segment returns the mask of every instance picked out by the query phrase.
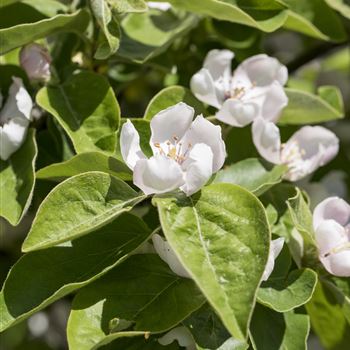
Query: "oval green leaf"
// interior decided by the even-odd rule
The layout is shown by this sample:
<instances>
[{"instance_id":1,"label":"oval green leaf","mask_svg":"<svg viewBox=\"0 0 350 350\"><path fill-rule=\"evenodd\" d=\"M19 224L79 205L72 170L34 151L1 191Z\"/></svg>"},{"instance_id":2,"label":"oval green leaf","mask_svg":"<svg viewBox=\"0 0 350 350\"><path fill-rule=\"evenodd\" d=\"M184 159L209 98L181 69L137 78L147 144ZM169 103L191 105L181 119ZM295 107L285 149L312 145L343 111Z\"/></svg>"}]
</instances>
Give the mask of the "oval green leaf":
<instances>
[{"instance_id":1,"label":"oval green leaf","mask_svg":"<svg viewBox=\"0 0 350 350\"><path fill-rule=\"evenodd\" d=\"M201 192L190 198L180 193L175 197L155 197L153 202L157 205L164 234L182 263L187 269L219 316L230 333L239 340L245 340L252 310L254 307L256 295L268 256L270 240L269 226L264 208L256 197L241 187L229 184L213 184L203 188Z\"/></svg>"}]
</instances>

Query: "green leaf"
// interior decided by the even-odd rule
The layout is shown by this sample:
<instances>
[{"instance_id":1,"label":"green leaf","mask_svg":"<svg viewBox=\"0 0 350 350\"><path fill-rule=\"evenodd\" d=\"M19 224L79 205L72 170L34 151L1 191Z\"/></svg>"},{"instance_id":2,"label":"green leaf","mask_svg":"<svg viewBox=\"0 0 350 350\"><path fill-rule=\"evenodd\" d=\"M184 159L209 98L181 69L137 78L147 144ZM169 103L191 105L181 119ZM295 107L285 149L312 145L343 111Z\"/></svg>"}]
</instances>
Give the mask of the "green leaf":
<instances>
[{"instance_id":1,"label":"green leaf","mask_svg":"<svg viewBox=\"0 0 350 350\"><path fill-rule=\"evenodd\" d=\"M146 13L138 14L129 14L121 21L122 37L120 48L117 54L125 58L140 63L142 63L162 53L179 37L185 34L195 26L198 22L198 18L192 15L184 13L178 15L170 11L147 11Z\"/></svg>"},{"instance_id":2,"label":"green leaf","mask_svg":"<svg viewBox=\"0 0 350 350\"><path fill-rule=\"evenodd\" d=\"M146 3L142 0L107 0L113 11L120 13L139 12L143 12L147 11L147 7Z\"/></svg>"},{"instance_id":3,"label":"green leaf","mask_svg":"<svg viewBox=\"0 0 350 350\"><path fill-rule=\"evenodd\" d=\"M229 184L213 184L203 188L201 192L192 197L187 197L182 194L178 194L174 197L154 197L154 203L157 205L164 234L182 263L190 273L233 337L239 340L245 340L249 321L255 302L255 297L267 259L270 241L269 226L264 208L255 196L241 187Z\"/></svg>"},{"instance_id":4,"label":"green leaf","mask_svg":"<svg viewBox=\"0 0 350 350\"><path fill-rule=\"evenodd\" d=\"M147 120L151 120L157 113L163 110L180 102L184 102L191 106L195 109L196 115L203 114L206 112L204 105L196 99L189 89L181 86L172 86L166 88L162 90L156 95L153 98L149 103L145 112L144 118Z\"/></svg>"},{"instance_id":5,"label":"green leaf","mask_svg":"<svg viewBox=\"0 0 350 350\"><path fill-rule=\"evenodd\" d=\"M280 278L269 278L269 280L263 283L258 292L258 301L262 304L276 311L281 312L289 311L304 304L310 300L314 291L317 281L317 275L312 269L301 269L299 270L295 270L289 273L288 276Z\"/></svg>"},{"instance_id":6,"label":"green leaf","mask_svg":"<svg viewBox=\"0 0 350 350\"><path fill-rule=\"evenodd\" d=\"M284 313L278 313L270 309L264 307L258 304L255 308L250 328L252 345L255 350L265 349L272 350L288 349L289 350L307 350L307 340L310 328L310 321L308 316L295 311L291 311Z\"/></svg>"},{"instance_id":7,"label":"green leaf","mask_svg":"<svg viewBox=\"0 0 350 350\"><path fill-rule=\"evenodd\" d=\"M289 100L288 105L283 111L278 123L283 125L284 124L298 125L303 124L314 124L339 119L344 117L344 113L335 108L321 97L304 91L289 89L285 89Z\"/></svg>"},{"instance_id":8,"label":"green leaf","mask_svg":"<svg viewBox=\"0 0 350 350\"><path fill-rule=\"evenodd\" d=\"M21 148L17 151L6 161L0 160L0 191L1 195L0 208L0 215L8 220L12 225L16 225L20 222L30 205L33 193L35 181L35 162L37 154L37 148L35 140L35 129L29 129L26 139Z\"/></svg>"},{"instance_id":9,"label":"green leaf","mask_svg":"<svg viewBox=\"0 0 350 350\"><path fill-rule=\"evenodd\" d=\"M0 3L0 8L7 6L20 1L21 0L2 0Z\"/></svg>"},{"instance_id":10,"label":"green leaf","mask_svg":"<svg viewBox=\"0 0 350 350\"><path fill-rule=\"evenodd\" d=\"M70 137L77 153L93 151L104 151L109 154L114 153L116 145L116 131L118 130L120 121L120 111L119 106L112 89L105 78L97 74L90 72L82 72L73 76L61 85L45 87L38 92L36 99L39 105L54 116Z\"/></svg>"},{"instance_id":11,"label":"green leaf","mask_svg":"<svg viewBox=\"0 0 350 350\"><path fill-rule=\"evenodd\" d=\"M72 14L66 15L61 14L53 17L39 20L33 23L22 23L12 27L0 29L0 40L1 44L0 49L0 55L31 42L39 39L62 31L73 32L80 34L85 30L89 22L90 17L86 10L80 10Z\"/></svg>"},{"instance_id":12,"label":"green leaf","mask_svg":"<svg viewBox=\"0 0 350 350\"><path fill-rule=\"evenodd\" d=\"M74 176L57 185L49 194L41 204L39 208L30 230L22 246L22 251L25 252L41 249L56 245L63 242L75 239L96 229L106 224L122 213L131 209L137 203L144 199L146 195L138 194L124 182L108 174L100 172L89 172Z\"/></svg>"},{"instance_id":13,"label":"green leaf","mask_svg":"<svg viewBox=\"0 0 350 350\"><path fill-rule=\"evenodd\" d=\"M91 171L101 171L117 177L123 180L129 180L133 178L128 167L122 162L116 158L97 152L88 152L86 153L81 153L66 161L61 163L52 164L37 171L36 175L38 179L43 179L55 181L60 181L72 176Z\"/></svg>"},{"instance_id":14,"label":"green leaf","mask_svg":"<svg viewBox=\"0 0 350 350\"><path fill-rule=\"evenodd\" d=\"M350 4L346 4L346 0L325 0L327 4L335 10L339 12L345 17L349 19L350 19Z\"/></svg>"},{"instance_id":15,"label":"green leaf","mask_svg":"<svg viewBox=\"0 0 350 350\"><path fill-rule=\"evenodd\" d=\"M290 8L288 18L284 26L285 28L294 30L321 40L344 41L347 36L341 21L337 14L322 0L309 0L305 1L295 0L280 0Z\"/></svg>"},{"instance_id":16,"label":"green leaf","mask_svg":"<svg viewBox=\"0 0 350 350\"><path fill-rule=\"evenodd\" d=\"M320 86L318 89L318 95L331 106L335 109L340 113L344 114L344 105L341 92L339 88L335 86Z\"/></svg>"},{"instance_id":17,"label":"green leaf","mask_svg":"<svg viewBox=\"0 0 350 350\"><path fill-rule=\"evenodd\" d=\"M222 20L241 24L256 28L265 32L272 32L274 31L283 25L288 15L285 7L276 1L262 1L258 2L253 0L240 0L236 1L228 0L194 0L190 1L186 0L169 0L170 3L181 9Z\"/></svg>"},{"instance_id":18,"label":"green leaf","mask_svg":"<svg viewBox=\"0 0 350 350\"><path fill-rule=\"evenodd\" d=\"M98 46L94 56L94 58L99 59L106 59L117 51L119 47L120 43L120 31L119 24L113 15L109 5L108 1L102 0L90 0L91 8L94 16L101 30L98 42Z\"/></svg>"},{"instance_id":19,"label":"green leaf","mask_svg":"<svg viewBox=\"0 0 350 350\"><path fill-rule=\"evenodd\" d=\"M340 350L347 349L350 342L350 324L343 313L342 306L331 291L324 284L318 283L314 294L310 302L306 304L306 308L311 320L312 329L316 333L324 347L331 350Z\"/></svg>"},{"instance_id":20,"label":"green leaf","mask_svg":"<svg viewBox=\"0 0 350 350\"><path fill-rule=\"evenodd\" d=\"M271 168L263 164L261 160L254 158L250 158L228 166L218 172L213 182L216 183L231 183L239 185L247 189L256 195L260 195L276 184L282 182L282 177L286 171L286 167L283 165L278 165Z\"/></svg>"},{"instance_id":21,"label":"green leaf","mask_svg":"<svg viewBox=\"0 0 350 350\"><path fill-rule=\"evenodd\" d=\"M157 333L166 331L175 326L204 303L205 299L192 280L180 277L174 274L162 260L155 254L134 255L124 263L94 283L80 291L74 299L68 325L68 341L70 350L86 350L95 349L102 345L109 343L121 335L111 332L110 321L116 318L134 322L132 330L136 331Z\"/></svg>"},{"instance_id":22,"label":"green leaf","mask_svg":"<svg viewBox=\"0 0 350 350\"><path fill-rule=\"evenodd\" d=\"M3 289L0 295L1 331L17 323L50 304L75 290L84 286L93 281L127 258L132 252L150 236L150 230L141 219L128 213L124 213L109 224L98 230L67 245L29 253L20 258L10 271L4 284Z\"/></svg>"}]
</instances>

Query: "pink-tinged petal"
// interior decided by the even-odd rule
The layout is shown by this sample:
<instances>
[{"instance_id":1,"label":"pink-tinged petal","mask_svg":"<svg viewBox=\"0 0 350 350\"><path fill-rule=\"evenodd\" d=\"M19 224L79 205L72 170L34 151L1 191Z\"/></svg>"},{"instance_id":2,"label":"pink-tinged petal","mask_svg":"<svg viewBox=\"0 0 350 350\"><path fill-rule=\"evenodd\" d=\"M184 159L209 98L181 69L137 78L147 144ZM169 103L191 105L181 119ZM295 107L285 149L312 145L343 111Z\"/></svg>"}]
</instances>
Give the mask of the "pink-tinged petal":
<instances>
[{"instance_id":1,"label":"pink-tinged petal","mask_svg":"<svg viewBox=\"0 0 350 350\"><path fill-rule=\"evenodd\" d=\"M224 103L221 109L216 113L215 117L219 120L229 125L237 127L243 127L251 123L258 115L259 107L255 103L251 102L244 102L240 100L236 99L227 99Z\"/></svg>"},{"instance_id":2,"label":"pink-tinged petal","mask_svg":"<svg viewBox=\"0 0 350 350\"><path fill-rule=\"evenodd\" d=\"M201 189L208 181L213 173L213 153L211 149L208 145L201 143L197 143L191 150L188 156L188 158L184 163L182 167L185 172L185 183L180 189L185 192L187 196L189 196Z\"/></svg>"},{"instance_id":3,"label":"pink-tinged petal","mask_svg":"<svg viewBox=\"0 0 350 350\"><path fill-rule=\"evenodd\" d=\"M163 336L157 340L162 345L169 345L175 341L177 341L179 345L179 346L184 347L188 350L196 350L197 348L194 340L191 333L186 327L180 326L171 330Z\"/></svg>"},{"instance_id":4,"label":"pink-tinged petal","mask_svg":"<svg viewBox=\"0 0 350 350\"><path fill-rule=\"evenodd\" d=\"M222 138L222 134L220 126L215 125L201 115L196 117L191 126L182 140L183 144L189 144L194 145L198 143L203 143L209 146L213 154L213 173L217 172L223 165L226 157L226 151L225 144Z\"/></svg>"},{"instance_id":5,"label":"pink-tinged petal","mask_svg":"<svg viewBox=\"0 0 350 350\"><path fill-rule=\"evenodd\" d=\"M192 122L194 114L194 109L186 104L181 102L164 110L163 110L157 114L153 117L150 124L152 136L151 137L150 144L154 152L158 152L158 148L154 145L158 143L161 144L168 141L174 143L175 139L181 139L184 135L190 126Z\"/></svg>"},{"instance_id":6,"label":"pink-tinged petal","mask_svg":"<svg viewBox=\"0 0 350 350\"><path fill-rule=\"evenodd\" d=\"M186 278L191 278L189 274L185 268L183 266L176 255L174 251L167 241L163 239L160 235L156 234L155 233L152 237L152 239L153 245L155 250L163 261L167 263L170 269L177 275Z\"/></svg>"},{"instance_id":7,"label":"pink-tinged petal","mask_svg":"<svg viewBox=\"0 0 350 350\"><path fill-rule=\"evenodd\" d=\"M253 141L260 155L265 159L272 163L277 164L281 162L280 156L281 148L281 144L280 133L278 127L274 123L266 121L262 118L258 118L254 120L252 127Z\"/></svg>"},{"instance_id":8,"label":"pink-tinged petal","mask_svg":"<svg viewBox=\"0 0 350 350\"><path fill-rule=\"evenodd\" d=\"M216 49L209 51L204 61L203 68L207 69L212 77L214 81L215 81L221 78L228 79L230 78L232 74L231 67L231 63L234 56L234 53L228 50L219 50Z\"/></svg>"},{"instance_id":9,"label":"pink-tinged petal","mask_svg":"<svg viewBox=\"0 0 350 350\"><path fill-rule=\"evenodd\" d=\"M161 155L157 155L147 159L142 159L137 162L134 169L133 178L134 184L138 187L147 195L155 193L164 193L172 191L178 188L184 184L184 174L179 164L172 159L166 157Z\"/></svg>"},{"instance_id":10,"label":"pink-tinged petal","mask_svg":"<svg viewBox=\"0 0 350 350\"><path fill-rule=\"evenodd\" d=\"M347 225L350 221L350 206L347 202L342 199L338 197L329 197L317 205L313 213L313 226L315 230L326 220L333 220L342 226Z\"/></svg>"},{"instance_id":11,"label":"pink-tinged petal","mask_svg":"<svg viewBox=\"0 0 350 350\"><path fill-rule=\"evenodd\" d=\"M190 87L192 92L198 100L202 101L202 102L207 104L216 108L220 108L223 101L223 97L218 98L218 92L223 89L219 83L216 85L212 77L207 69L203 68L200 71L193 75L190 82ZM224 93L222 92L219 94L221 95Z\"/></svg>"},{"instance_id":12,"label":"pink-tinged petal","mask_svg":"<svg viewBox=\"0 0 350 350\"><path fill-rule=\"evenodd\" d=\"M136 129L130 120L127 120L122 127L120 138L120 143L121 153L123 158L125 162L132 171L137 163L140 159L145 159L146 157L142 151L140 147L140 138L138 133Z\"/></svg>"},{"instance_id":13,"label":"pink-tinged petal","mask_svg":"<svg viewBox=\"0 0 350 350\"><path fill-rule=\"evenodd\" d=\"M350 249L348 249L332 254L331 254L326 257L320 257L320 261L321 261L325 268L330 274L340 277L350 277Z\"/></svg>"},{"instance_id":14,"label":"pink-tinged petal","mask_svg":"<svg viewBox=\"0 0 350 350\"><path fill-rule=\"evenodd\" d=\"M284 86L288 78L288 73L287 68L280 63L276 58L268 56L264 54L258 54L260 55L253 56L247 59L240 64L235 71L234 76L241 76L245 75L253 85L260 86L266 86L271 84L275 81Z\"/></svg>"},{"instance_id":15,"label":"pink-tinged petal","mask_svg":"<svg viewBox=\"0 0 350 350\"><path fill-rule=\"evenodd\" d=\"M270 243L270 250L268 260L262 277L262 281L266 281L270 276L273 271L275 263L275 259L277 258L281 251L283 247L284 243L284 238L277 238L279 239L272 240Z\"/></svg>"},{"instance_id":16,"label":"pink-tinged petal","mask_svg":"<svg viewBox=\"0 0 350 350\"><path fill-rule=\"evenodd\" d=\"M315 231L315 238L319 249L320 255L325 255L331 252L331 250L339 247L348 242L348 237L345 228L335 221L333 220L323 220L320 224Z\"/></svg>"}]
</instances>

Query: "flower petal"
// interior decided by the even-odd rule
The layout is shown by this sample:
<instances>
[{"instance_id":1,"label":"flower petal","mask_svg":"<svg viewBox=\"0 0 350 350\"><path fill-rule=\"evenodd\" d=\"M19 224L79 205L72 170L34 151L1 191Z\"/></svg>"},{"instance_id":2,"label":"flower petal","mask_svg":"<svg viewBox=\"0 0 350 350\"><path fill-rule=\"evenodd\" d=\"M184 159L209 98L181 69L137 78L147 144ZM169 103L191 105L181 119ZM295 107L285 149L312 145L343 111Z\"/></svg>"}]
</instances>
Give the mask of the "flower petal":
<instances>
[{"instance_id":1,"label":"flower petal","mask_svg":"<svg viewBox=\"0 0 350 350\"><path fill-rule=\"evenodd\" d=\"M174 143L175 141L174 137L181 139L184 135L190 126L193 119L194 113L194 109L186 104L181 102L164 110L155 115L152 119L150 124L152 136L151 137L150 144L154 152L158 152L158 148L154 146L157 143L161 144L168 141Z\"/></svg>"},{"instance_id":2,"label":"flower petal","mask_svg":"<svg viewBox=\"0 0 350 350\"><path fill-rule=\"evenodd\" d=\"M237 127L243 127L249 124L257 117L258 113L258 107L256 104L249 102L244 102L240 100L236 99L227 99L224 103L221 109L216 113L215 117L219 120L229 125Z\"/></svg>"},{"instance_id":3,"label":"flower petal","mask_svg":"<svg viewBox=\"0 0 350 350\"><path fill-rule=\"evenodd\" d=\"M332 220L336 221L339 225L343 226L347 225L350 221L350 206L347 202L342 199L338 197L329 197L317 205L313 213L313 226L315 230L322 224L323 224L324 220Z\"/></svg>"},{"instance_id":4,"label":"flower petal","mask_svg":"<svg viewBox=\"0 0 350 350\"><path fill-rule=\"evenodd\" d=\"M124 160L128 167L133 170L138 160L146 158L140 147L140 138L138 133L136 129L130 120L128 120L123 124L120 136L120 143L121 153Z\"/></svg>"},{"instance_id":5,"label":"flower petal","mask_svg":"<svg viewBox=\"0 0 350 350\"><path fill-rule=\"evenodd\" d=\"M170 269L177 275L186 278L191 278L189 274L185 268L183 266L176 255L174 251L166 240L163 239L160 235L156 234L155 233L152 237L152 239L153 245L155 250L163 261L167 263Z\"/></svg>"},{"instance_id":6,"label":"flower petal","mask_svg":"<svg viewBox=\"0 0 350 350\"><path fill-rule=\"evenodd\" d=\"M272 240L270 243L270 250L268 260L262 277L262 281L266 281L270 276L273 271L275 263L275 259L277 258L281 251L283 247L284 243L284 238L277 238L279 239Z\"/></svg>"},{"instance_id":7,"label":"flower petal","mask_svg":"<svg viewBox=\"0 0 350 350\"><path fill-rule=\"evenodd\" d=\"M188 159L184 162L183 167L185 171L185 183L180 189L185 192L187 196L189 196L196 192L207 183L213 173L213 153L210 147L203 143L197 143L192 149L189 154Z\"/></svg>"},{"instance_id":8,"label":"flower petal","mask_svg":"<svg viewBox=\"0 0 350 350\"><path fill-rule=\"evenodd\" d=\"M2 160L6 160L15 152L19 149L24 142L29 124L29 122L27 119L20 117L11 118L7 123L0 127L0 157Z\"/></svg>"},{"instance_id":9,"label":"flower petal","mask_svg":"<svg viewBox=\"0 0 350 350\"><path fill-rule=\"evenodd\" d=\"M276 58L268 56L264 54L260 54L251 57L242 62L237 68L233 76L242 76L246 75L252 84L259 86L266 86L271 84L275 81L282 85L286 84L288 77L288 72L286 67L279 62Z\"/></svg>"},{"instance_id":10,"label":"flower petal","mask_svg":"<svg viewBox=\"0 0 350 350\"><path fill-rule=\"evenodd\" d=\"M271 163L278 164L281 162L280 156L281 148L281 144L280 133L278 127L274 123L266 121L262 118L258 118L254 120L252 128L253 141L260 155Z\"/></svg>"},{"instance_id":11,"label":"flower petal","mask_svg":"<svg viewBox=\"0 0 350 350\"><path fill-rule=\"evenodd\" d=\"M180 326L171 330L163 336L157 340L162 345L168 345L172 343L172 342L176 340L181 347L186 347L187 350L197 349L196 348L195 342L190 332L186 327Z\"/></svg>"},{"instance_id":12,"label":"flower petal","mask_svg":"<svg viewBox=\"0 0 350 350\"><path fill-rule=\"evenodd\" d=\"M23 85L22 79L14 77L12 77L13 82L9 90L9 94L7 99L0 113L0 120L3 124L9 121L10 119L20 117L31 120L31 112L33 107L33 103L31 98L27 91Z\"/></svg>"},{"instance_id":13,"label":"flower petal","mask_svg":"<svg viewBox=\"0 0 350 350\"><path fill-rule=\"evenodd\" d=\"M182 141L185 144L191 143L190 144L194 145L198 143L203 143L209 146L213 154L213 173L217 172L223 165L226 157L226 149L225 144L222 138L221 127L213 124L201 115L198 115L187 132Z\"/></svg>"},{"instance_id":14,"label":"flower petal","mask_svg":"<svg viewBox=\"0 0 350 350\"><path fill-rule=\"evenodd\" d=\"M148 7L154 9L158 9L162 11L166 11L170 9L171 8L171 4L167 2L156 2L148 1L147 3Z\"/></svg>"},{"instance_id":15,"label":"flower petal","mask_svg":"<svg viewBox=\"0 0 350 350\"><path fill-rule=\"evenodd\" d=\"M192 76L190 83L190 87L192 92L197 99L213 107L220 108L224 99L218 98L218 94L217 90L219 90L219 86L216 85L212 77L207 69L203 68L201 70Z\"/></svg>"},{"instance_id":16,"label":"flower petal","mask_svg":"<svg viewBox=\"0 0 350 350\"><path fill-rule=\"evenodd\" d=\"M326 270L333 275L341 277L350 277L350 249L346 249L348 250L341 251L337 253L328 255L327 257L320 257L320 259Z\"/></svg>"},{"instance_id":17,"label":"flower petal","mask_svg":"<svg viewBox=\"0 0 350 350\"><path fill-rule=\"evenodd\" d=\"M155 193L164 193L172 191L178 188L184 184L184 174L179 164L174 160L161 155L157 155L147 159L142 159L137 162L134 169L133 180L134 184L142 190L147 195Z\"/></svg>"},{"instance_id":18,"label":"flower petal","mask_svg":"<svg viewBox=\"0 0 350 350\"><path fill-rule=\"evenodd\" d=\"M229 79L232 74L231 67L231 63L234 56L234 53L228 50L219 50L215 49L210 51L209 51L204 61L203 68L207 69L212 77L214 81L220 79L220 78Z\"/></svg>"}]
</instances>

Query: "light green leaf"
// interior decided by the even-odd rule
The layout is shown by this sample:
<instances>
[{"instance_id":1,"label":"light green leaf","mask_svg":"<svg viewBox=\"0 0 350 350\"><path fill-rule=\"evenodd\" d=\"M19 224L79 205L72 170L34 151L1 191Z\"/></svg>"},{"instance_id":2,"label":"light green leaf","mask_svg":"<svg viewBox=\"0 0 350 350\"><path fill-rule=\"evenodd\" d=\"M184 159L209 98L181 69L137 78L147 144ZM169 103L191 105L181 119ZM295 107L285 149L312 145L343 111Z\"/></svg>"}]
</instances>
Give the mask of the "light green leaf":
<instances>
[{"instance_id":1,"label":"light green leaf","mask_svg":"<svg viewBox=\"0 0 350 350\"><path fill-rule=\"evenodd\" d=\"M17 225L21 220L28 209L32 198L35 181L35 162L37 155L37 148L35 140L35 129L29 129L26 139L20 149L16 152L6 161L0 160L0 191L1 195L0 208L0 216L5 218L13 225Z\"/></svg>"},{"instance_id":2,"label":"light green leaf","mask_svg":"<svg viewBox=\"0 0 350 350\"><path fill-rule=\"evenodd\" d=\"M38 179L43 179L55 181L60 181L66 178L86 172L91 171L101 171L117 177L123 180L128 180L132 179L132 175L128 167L122 162L116 158L97 152L89 152L85 153L81 153L66 161L61 163L52 164L37 171L36 175Z\"/></svg>"},{"instance_id":3,"label":"light green leaf","mask_svg":"<svg viewBox=\"0 0 350 350\"><path fill-rule=\"evenodd\" d=\"M310 328L310 323L309 316L295 311L291 311L284 313L278 313L270 309L264 307L258 304L254 311L250 329L251 334L250 337L254 349L257 350L263 349L274 350L280 350L284 349L293 350L307 350L307 340Z\"/></svg>"},{"instance_id":4,"label":"light green leaf","mask_svg":"<svg viewBox=\"0 0 350 350\"><path fill-rule=\"evenodd\" d=\"M349 19L350 19L350 6L349 1L347 5L346 2L346 0L325 0L327 4L335 10L339 12L345 17Z\"/></svg>"},{"instance_id":5,"label":"light green leaf","mask_svg":"<svg viewBox=\"0 0 350 350\"><path fill-rule=\"evenodd\" d=\"M122 38L120 48L117 54L125 58L140 63L142 63L158 55L163 52L179 37L185 34L195 26L198 22L198 18L193 15L184 13L180 15L171 12L155 11L147 11L146 13L138 14L129 14L121 21L122 33Z\"/></svg>"},{"instance_id":6,"label":"light green leaf","mask_svg":"<svg viewBox=\"0 0 350 350\"><path fill-rule=\"evenodd\" d=\"M58 1L54 0L21 0L21 4L24 4L30 6L43 14L48 17L52 17L60 13L61 12L62 13L67 12L67 8L65 5Z\"/></svg>"},{"instance_id":7,"label":"light green leaf","mask_svg":"<svg viewBox=\"0 0 350 350\"><path fill-rule=\"evenodd\" d=\"M125 13L134 12L138 13L139 12L143 12L147 11L147 7L146 3L142 0L107 0L113 11L117 12L118 13Z\"/></svg>"},{"instance_id":8,"label":"light green leaf","mask_svg":"<svg viewBox=\"0 0 350 350\"><path fill-rule=\"evenodd\" d=\"M108 1L102 0L90 0L91 7L93 14L96 19L99 26L101 30L99 37L98 46L94 56L97 59L106 59L117 51L119 47L120 43L120 31L119 24L116 19L113 15L109 5Z\"/></svg>"},{"instance_id":9,"label":"light green leaf","mask_svg":"<svg viewBox=\"0 0 350 350\"><path fill-rule=\"evenodd\" d=\"M121 335L117 333L112 333L110 327L110 321L116 318L133 321L134 325L132 330L137 331L157 333L166 331L175 326L204 303L205 299L192 280L180 277L174 274L162 260L155 254L147 254L143 255L136 255L128 259L125 263L114 269L104 277L79 292L73 302L72 309L68 323L68 341L70 350L91 350L108 343Z\"/></svg>"},{"instance_id":10,"label":"light green leaf","mask_svg":"<svg viewBox=\"0 0 350 350\"><path fill-rule=\"evenodd\" d=\"M335 108L321 97L304 91L289 89L285 89L289 100L288 105L283 111L278 123L283 125L284 124L298 125L303 124L314 124L339 119L344 117L344 112Z\"/></svg>"},{"instance_id":11,"label":"light green leaf","mask_svg":"<svg viewBox=\"0 0 350 350\"><path fill-rule=\"evenodd\" d=\"M344 105L341 92L339 88L335 86L321 86L318 88L318 92L319 96L331 106L339 112L339 113L344 114Z\"/></svg>"},{"instance_id":12,"label":"light green leaf","mask_svg":"<svg viewBox=\"0 0 350 350\"><path fill-rule=\"evenodd\" d=\"M50 304L75 290L84 286L93 281L127 258L130 254L150 236L150 230L142 220L132 214L124 213L109 224L98 230L67 245L29 253L20 258L9 273L0 295L1 331L17 323Z\"/></svg>"},{"instance_id":13,"label":"light green leaf","mask_svg":"<svg viewBox=\"0 0 350 350\"><path fill-rule=\"evenodd\" d=\"M104 151L109 154L114 153L116 145L116 131L118 130L120 121L120 111L119 106L112 89L105 78L97 74L90 72L83 72L78 74L74 75L61 85L45 87L38 92L36 99L39 105L54 116L69 135L78 154L79 153L93 151Z\"/></svg>"},{"instance_id":14,"label":"light green leaf","mask_svg":"<svg viewBox=\"0 0 350 350\"><path fill-rule=\"evenodd\" d=\"M145 112L144 118L147 120L151 120L157 113L163 110L180 102L184 102L186 103L195 109L196 115L203 114L206 112L204 105L196 99L189 89L181 86L172 86L166 88L162 90L156 95L153 98L149 103Z\"/></svg>"},{"instance_id":15,"label":"light green leaf","mask_svg":"<svg viewBox=\"0 0 350 350\"><path fill-rule=\"evenodd\" d=\"M265 32L272 32L274 31L283 25L288 15L285 7L276 1L262 1L258 2L253 0L236 1L228 0L194 0L190 1L186 0L169 0L170 3L181 9L215 18L221 20L228 21L245 25L259 29Z\"/></svg>"},{"instance_id":16,"label":"light green leaf","mask_svg":"<svg viewBox=\"0 0 350 350\"><path fill-rule=\"evenodd\" d=\"M60 14L51 18L43 19L33 23L22 23L12 27L0 29L0 40L1 44L0 49L0 55L38 39L63 31L72 32L79 34L83 33L89 22L90 16L86 10L80 10L72 14L66 15Z\"/></svg>"},{"instance_id":17,"label":"light green leaf","mask_svg":"<svg viewBox=\"0 0 350 350\"><path fill-rule=\"evenodd\" d=\"M218 172L213 182L216 183L231 183L239 185L247 189L256 195L260 195L276 184L282 182L282 177L285 173L287 169L284 165L278 165L271 168L263 164L261 160L254 158L250 158L228 166Z\"/></svg>"},{"instance_id":18,"label":"light green leaf","mask_svg":"<svg viewBox=\"0 0 350 350\"><path fill-rule=\"evenodd\" d=\"M154 203L157 205L164 234L182 263L192 276L203 293L214 308L233 337L239 340L245 340L247 335L247 328L255 301L256 294L267 259L270 241L269 226L264 208L255 196L241 187L229 184L211 184L192 197L187 197L182 194L178 194L174 197L160 196L154 198Z\"/></svg>"},{"instance_id":19,"label":"light green leaf","mask_svg":"<svg viewBox=\"0 0 350 350\"><path fill-rule=\"evenodd\" d=\"M258 301L262 304L276 311L281 312L289 311L304 304L310 300L314 291L317 281L317 275L312 269L303 269L299 270L295 270L289 273L288 276L280 278L270 278L265 282L263 283L258 292Z\"/></svg>"},{"instance_id":20,"label":"light green leaf","mask_svg":"<svg viewBox=\"0 0 350 350\"><path fill-rule=\"evenodd\" d=\"M49 194L41 204L39 208L30 230L22 246L22 251L27 252L45 248L56 245L63 242L75 239L96 229L106 224L122 213L130 210L136 204L145 198L145 195L136 193L132 188L122 181L108 174L100 172L89 172L74 176L57 185Z\"/></svg>"},{"instance_id":21,"label":"light green leaf","mask_svg":"<svg viewBox=\"0 0 350 350\"><path fill-rule=\"evenodd\" d=\"M316 38L323 40L342 41L346 40L346 33L339 17L323 0L309 0L305 1L295 0L283 0L282 2L289 6L289 12L287 20L283 27L291 29Z\"/></svg>"},{"instance_id":22,"label":"light green leaf","mask_svg":"<svg viewBox=\"0 0 350 350\"><path fill-rule=\"evenodd\" d=\"M2 0L0 3L0 8L7 6L20 1L21 0Z\"/></svg>"}]
</instances>

